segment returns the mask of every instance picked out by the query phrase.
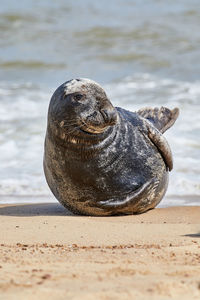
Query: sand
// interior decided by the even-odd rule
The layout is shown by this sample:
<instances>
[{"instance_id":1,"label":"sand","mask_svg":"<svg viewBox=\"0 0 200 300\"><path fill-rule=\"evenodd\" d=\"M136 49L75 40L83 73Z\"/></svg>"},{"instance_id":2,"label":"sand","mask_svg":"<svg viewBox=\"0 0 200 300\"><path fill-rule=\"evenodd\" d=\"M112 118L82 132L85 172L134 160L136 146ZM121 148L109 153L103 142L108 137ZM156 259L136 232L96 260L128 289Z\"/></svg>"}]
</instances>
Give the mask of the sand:
<instances>
[{"instance_id":1,"label":"sand","mask_svg":"<svg viewBox=\"0 0 200 300\"><path fill-rule=\"evenodd\" d=\"M115 300L120 299L150 299L163 300L167 299L180 300L200 299L200 207L180 207L158 208L141 215L112 217L94 217L74 216L58 204L49 204L11 205L0 205L0 299L28 300L37 299L89 299Z\"/></svg>"}]
</instances>

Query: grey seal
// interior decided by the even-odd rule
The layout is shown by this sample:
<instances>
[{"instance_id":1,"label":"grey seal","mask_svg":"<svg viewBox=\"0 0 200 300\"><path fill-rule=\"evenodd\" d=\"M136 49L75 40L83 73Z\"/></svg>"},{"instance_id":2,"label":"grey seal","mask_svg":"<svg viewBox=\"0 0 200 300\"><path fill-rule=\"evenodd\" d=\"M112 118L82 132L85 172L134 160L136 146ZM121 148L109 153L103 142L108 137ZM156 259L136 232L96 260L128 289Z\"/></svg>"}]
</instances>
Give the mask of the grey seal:
<instances>
[{"instance_id":1,"label":"grey seal","mask_svg":"<svg viewBox=\"0 0 200 300\"><path fill-rule=\"evenodd\" d=\"M166 191L168 184L168 174L173 168L172 154L169 146L163 135L164 131L171 127L177 118L179 113L177 108L171 110L165 107L157 108L146 108L133 112L113 106L102 87L92 80L82 78L69 80L61 85L54 93L51 99L48 112L48 121L45 141L44 162L44 170L47 182L51 190L60 203L72 212L80 214L101 216L106 215L132 214L141 213L153 208L160 202Z\"/></svg>"}]
</instances>

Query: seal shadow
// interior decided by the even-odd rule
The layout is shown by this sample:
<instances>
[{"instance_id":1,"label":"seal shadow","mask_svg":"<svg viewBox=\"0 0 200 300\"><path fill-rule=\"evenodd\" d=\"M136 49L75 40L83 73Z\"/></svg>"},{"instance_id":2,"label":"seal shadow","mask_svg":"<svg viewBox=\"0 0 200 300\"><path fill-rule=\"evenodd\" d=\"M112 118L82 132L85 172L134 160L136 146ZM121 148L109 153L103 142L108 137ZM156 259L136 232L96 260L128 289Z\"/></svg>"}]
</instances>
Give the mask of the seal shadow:
<instances>
[{"instance_id":1,"label":"seal shadow","mask_svg":"<svg viewBox=\"0 0 200 300\"><path fill-rule=\"evenodd\" d=\"M200 238L200 231L199 233L193 234L187 234L183 236L194 238Z\"/></svg>"},{"instance_id":2,"label":"seal shadow","mask_svg":"<svg viewBox=\"0 0 200 300\"><path fill-rule=\"evenodd\" d=\"M63 216L84 217L88 217L88 215L78 214L73 213L59 203L41 203L31 204L25 203L27 204L11 204L7 206L4 204L6 206L0 207L0 216L11 216L22 217L43 216ZM115 218L123 216L125 217L128 215L120 214L115 214L117 215L100 216L102 215L96 216L90 216L99 218L104 217L108 218L114 216ZM132 214L135 215L139 215L144 213L138 213L136 214ZM146 212L153 210L154 209L151 209Z\"/></svg>"},{"instance_id":3,"label":"seal shadow","mask_svg":"<svg viewBox=\"0 0 200 300\"><path fill-rule=\"evenodd\" d=\"M20 204L16 205L12 205L0 207L0 216L13 216L22 217L43 216L76 216L71 212L58 203L39 203L35 204L28 204L22 205Z\"/></svg>"}]
</instances>

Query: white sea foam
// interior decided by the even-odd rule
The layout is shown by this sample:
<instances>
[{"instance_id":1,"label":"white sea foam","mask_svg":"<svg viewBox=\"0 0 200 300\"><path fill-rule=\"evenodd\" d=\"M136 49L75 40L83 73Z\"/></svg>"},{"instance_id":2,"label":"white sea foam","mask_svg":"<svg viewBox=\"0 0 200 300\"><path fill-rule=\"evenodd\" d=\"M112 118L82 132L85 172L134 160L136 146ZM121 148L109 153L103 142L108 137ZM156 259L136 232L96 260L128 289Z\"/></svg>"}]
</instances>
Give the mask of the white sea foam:
<instances>
[{"instance_id":1,"label":"white sea foam","mask_svg":"<svg viewBox=\"0 0 200 300\"><path fill-rule=\"evenodd\" d=\"M52 92L30 84L17 85L11 85L7 83L0 83L0 114L1 118L0 123L0 163L1 167L0 180L0 201L7 201L13 197L20 200L19 196L37 201L36 198L38 199L45 196L47 200L52 198L44 178L42 166L43 152L43 146L46 127L46 119L49 100ZM149 106L165 106L172 108L176 106L180 108L180 117L174 126L165 134L171 146L174 156L174 169L170 174L170 181L167 196L164 201L165 205L171 204L171 198L175 199L174 204L180 205L186 203L184 197L200 196L200 173L199 169L200 163L199 151L200 147L200 104L199 100L200 96L200 82L181 82L173 80L157 78L148 74L138 74L110 84L105 85L104 87L113 104L134 111L142 107ZM198 197L192 202L198 204Z\"/></svg>"}]
</instances>

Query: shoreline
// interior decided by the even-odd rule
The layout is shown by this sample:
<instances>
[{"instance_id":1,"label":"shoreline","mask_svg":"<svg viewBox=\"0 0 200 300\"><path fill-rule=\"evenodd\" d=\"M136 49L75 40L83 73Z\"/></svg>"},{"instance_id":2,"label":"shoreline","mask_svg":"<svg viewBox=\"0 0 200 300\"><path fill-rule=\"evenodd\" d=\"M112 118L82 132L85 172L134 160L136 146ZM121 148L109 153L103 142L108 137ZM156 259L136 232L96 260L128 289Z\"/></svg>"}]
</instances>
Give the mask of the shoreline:
<instances>
[{"instance_id":1,"label":"shoreline","mask_svg":"<svg viewBox=\"0 0 200 300\"><path fill-rule=\"evenodd\" d=\"M137 215L106 217L93 217L73 215L58 203L41 203L37 204L24 204L0 205L0 299L47 299L123 299L173 299L200 299L200 206L193 206L157 208L143 214Z\"/></svg>"}]
</instances>

